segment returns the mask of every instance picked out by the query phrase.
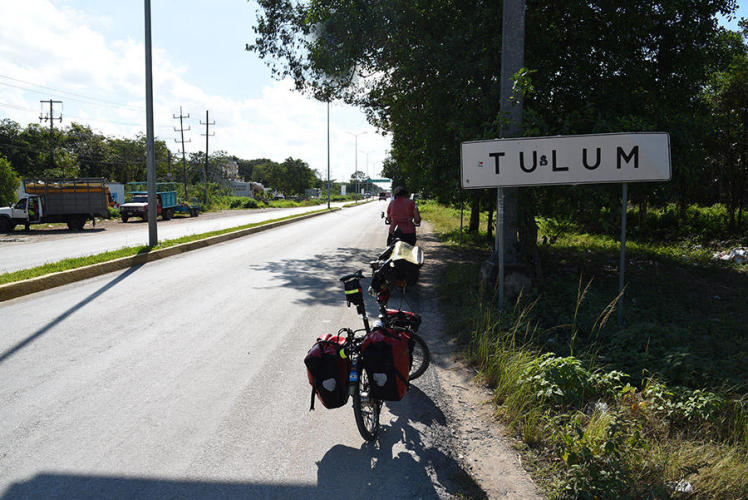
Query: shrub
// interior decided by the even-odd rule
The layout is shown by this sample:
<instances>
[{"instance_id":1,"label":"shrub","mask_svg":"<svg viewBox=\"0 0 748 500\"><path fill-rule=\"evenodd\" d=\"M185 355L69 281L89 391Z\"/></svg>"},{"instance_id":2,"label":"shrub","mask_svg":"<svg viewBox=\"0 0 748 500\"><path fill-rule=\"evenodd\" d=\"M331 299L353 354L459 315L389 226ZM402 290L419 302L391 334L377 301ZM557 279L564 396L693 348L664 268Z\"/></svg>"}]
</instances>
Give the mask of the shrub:
<instances>
[{"instance_id":1,"label":"shrub","mask_svg":"<svg viewBox=\"0 0 748 500\"><path fill-rule=\"evenodd\" d=\"M590 417L580 413L574 415L554 434L553 439L557 454L568 467L567 474L560 479L557 485L559 497L576 499L617 498L623 492L632 492L636 479L631 472L631 464L636 462L636 458L641 452L643 445L640 432L635 423L625 418L622 414L606 411L597 411Z\"/></svg>"},{"instance_id":2,"label":"shrub","mask_svg":"<svg viewBox=\"0 0 748 500\"><path fill-rule=\"evenodd\" d=\"M111 219L116 219L120 217L120 213L119 209L113 207L109 207L107 208L108 214L108 218Z\"/></svg>"},{"instance_id":3,"label":"shrub","mask_svg":"<svg viewBox=\"0 0 748 500\"><path fill-rule=\"evenodd\" d=\"M574 357L558 357L551 353L546 353L530 361L519 381L530 385L538 398L548 401L553 405L559 405L565 407L580 408L590 399L596 396L597 392L595 377L588 370L584 368L580 360Z\"/></svg>"}]
</instances>

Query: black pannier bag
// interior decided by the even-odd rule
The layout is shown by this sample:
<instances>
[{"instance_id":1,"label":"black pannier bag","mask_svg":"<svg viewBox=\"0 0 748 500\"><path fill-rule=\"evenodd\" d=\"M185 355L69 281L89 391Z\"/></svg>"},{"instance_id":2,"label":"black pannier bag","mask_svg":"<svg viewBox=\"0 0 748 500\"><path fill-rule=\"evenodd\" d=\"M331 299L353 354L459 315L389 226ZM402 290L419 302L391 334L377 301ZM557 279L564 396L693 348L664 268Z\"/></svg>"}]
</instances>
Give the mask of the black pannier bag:
<instances>
[{"instance_id":1,"label":"black pannier bag","mask_svg":"<svg viewBox=\"0 0 748 500\"><path fill-rule=\"evenodd\" d=\"M420 269L424 261L424 256L421 248L401 241L399 241L381 255L379 257L381 264L372 277L371 288L376 291L380 290L382 282L385 281L397 287L408 286L414 285L417 281L419 277Z\"/></svg>"},{"instance_id":2,"label":"black pannier bag","mask_svg":"<svg viewBox=\"0 0 748 500\"><path fill-rule=\"evenodd\" d=\"M403 398L409 386L409 373L411 361L412 341L407 332L380 327L376 327L367 334L361 347L361 355L364 368L369 379L370 397L374 399L393 401L398 401Z\"/></svg>"},{"instance_id":3,"label":"black pannier bag","mask_svg":"<svg viewBox=\"0 0 748 500\"><path fill-rule=\"evenodd\" d=\"M363 294L359 279L354 278L344 281L345 294L347 303L349 306L352 304L356 306L359 306L363 304Z\"/></svg>"},{"instance_id":4,"label":"black pannier bag","mask_svg":"<svg viewBox=\"0 0 748 500\"><path fill-rule=\"evenodd\" d=\"M341 357L339 352L346 340L346 337L328 335L318 338L314 345L309 351L304 360L307 370L308 379L312 388L310 410L314 410L314 399L315 393L326 408L331 409L340 407L346 404L349 395L348 380L351 368L350 359Z\"/></svg>"}]
</instances>

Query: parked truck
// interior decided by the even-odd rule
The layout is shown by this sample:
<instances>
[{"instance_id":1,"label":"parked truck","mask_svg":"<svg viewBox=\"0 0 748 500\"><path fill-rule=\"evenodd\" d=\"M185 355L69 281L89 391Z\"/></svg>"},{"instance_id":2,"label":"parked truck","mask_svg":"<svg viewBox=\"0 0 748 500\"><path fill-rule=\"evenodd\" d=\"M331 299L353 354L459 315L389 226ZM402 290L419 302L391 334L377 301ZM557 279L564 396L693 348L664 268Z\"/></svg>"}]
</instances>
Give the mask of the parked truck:
<instances>
[{"instance_id":1,"label":"parked truck","mask_svg":"<svg viewBox=\"0 0 748 500\"><path fill-rule=\"evenodd\" d=\"M24 225L27 231L31 224L65 222L70 230L81 230L89 218L95 223L95 217L108 218L108 205L105 178L80 178L76 179L24 179L24 195L12 206L0 208L0 232L10 232L18 225Z\"/></svg>"},{"instance_id":2,"label":"parked truck","mask_svg":"<svg viewBox=\"0 0 748 500\"><path fill-rule=\"evenodd\" d=\"M126 185L126 197L129 197L128 201L119 207L122 222L126 223L131 217L138 217L145 221L148 219L148 199L146 187L146 183L138 182L131 182ZM172 218L177 206L177 195L175 183L163 182L165 183L156 183L157 215L161 215L163 220L168 220Z\"/></svg>"}]
</instances>

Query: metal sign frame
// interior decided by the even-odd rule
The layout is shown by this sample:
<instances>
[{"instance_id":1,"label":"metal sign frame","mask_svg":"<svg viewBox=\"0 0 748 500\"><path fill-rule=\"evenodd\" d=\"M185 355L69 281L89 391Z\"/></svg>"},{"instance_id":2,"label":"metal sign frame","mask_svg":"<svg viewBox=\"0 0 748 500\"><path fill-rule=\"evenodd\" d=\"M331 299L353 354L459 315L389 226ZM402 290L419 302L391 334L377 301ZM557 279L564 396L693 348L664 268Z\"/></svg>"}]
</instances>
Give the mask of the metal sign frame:
<instances>
[{"instance_id":1,"label":"metal sign frame","mask_svg":"<svg viewBox=\"0 0 748 500\"><path fill-rule=\"evenodd\" d=\"M657 182L670 180L672 176L669 133L665 132L624 132L614 133L512 138L462 142L460 150L461 185L465 189L479 189L501 187L523 187L553 185L569 185L638 182ZM466 176L466 163L478 161L484 172L472 167L470 177L479 172L484 179L472 180ZM495 171L505 171L504 183ZM485 151L476 153L476 145ZM666 169L661 165L666 162Z\"/></svg>"},{"instance_id":2,"label":"metal sign frame","mask_svg":"<svg viewBox=\"0 0 748 500\"><path fill-rule=\"evenodd\" d=\"M460 149L461 184L464 189L476 189L497 188L497 236L499 275L499 309L503 309L504 282L503 229L501 225L503 218L503 187L530 187L534 186L621 183L622 187L621 241L619 270L619 285L618 324L622 325L624 304L626 227L629 182L659 182L672 180L672 170L669 132L632 132L626 133L588 134L580 135L513 138L463 142ZM549 182L527 177L519 182L512 180L508 183L470 184L465 175L465 145L482 144L489 150L488 145L501 145L502 150L511 149L518 154L517 163L504 163L504 168L518 167L525 174L531 175L540 167L547 167L549 153L551 172L560 173L561 180ZM633 140L649 135L661 143L644 148L646 172L640 170L638 176L617 175L613 176L594 175L589 180L575 176L574 180L564 179L564 175L571 167L567 151L564 155L565 165L559 162L558 150L562 142L566 142L565 147L571 145L582 150L575 172L595 172L602 162L602 147L595 147L594 167L586 155L593 139L609 139L613 137L626 137L628 150L616 144L615 159L615 171L622 170L622 159L627 165L634 160L633 170L639 168L639 147L644 143ZM475 157L481 158L492 157L494 161L495 176L500 175L501 158L506 156L506 151L495 151L482 156L470 151L471 161L476 161ZM532 154L532 161L529 156L526 164L521 150L516 146L528 144L525 149ZM667 164L667 172L654 166L665 159ZM480 160L481 168L491 168ZM607 169L613 168L606 162ZM516 178L516 169L512 174Z\"/></svg>"}]
</instances>

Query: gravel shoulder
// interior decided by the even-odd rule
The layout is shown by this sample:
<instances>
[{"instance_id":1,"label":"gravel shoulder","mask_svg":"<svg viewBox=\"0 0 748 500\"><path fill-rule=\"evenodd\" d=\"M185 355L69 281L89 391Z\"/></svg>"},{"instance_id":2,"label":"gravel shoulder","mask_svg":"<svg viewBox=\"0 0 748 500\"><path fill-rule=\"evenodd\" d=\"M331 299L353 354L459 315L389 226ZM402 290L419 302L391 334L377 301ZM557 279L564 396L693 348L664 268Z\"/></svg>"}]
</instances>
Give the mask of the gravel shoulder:
<instances>
[{"instance_id":1,"label":"gravel shoulder","mask_svg":"<svg viewBox=\"0 0 748 500\"><path fill-rule=\"evenodd\" d=\"M461 348L448 336L442 311L439 306L439 282L448 262L456 258L456 252L440 243L428 224L423 223L418 242L425 252L425 263L419 283L419 298L418 311L423 315L423 325L428 326L428 332L422 333L430 348L432 359L430 370L435 370L440 387L435 397L439 399L438 406L444 410L458 461L485 493L488 498L533 499L543 498L527 472L523 468L520 453L512 447L513 440L503 425L495 418L491 390L475 382L475 370L466 365L461 355Z\"/></svg>"}]
</instances>

